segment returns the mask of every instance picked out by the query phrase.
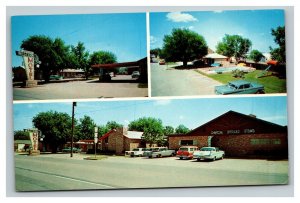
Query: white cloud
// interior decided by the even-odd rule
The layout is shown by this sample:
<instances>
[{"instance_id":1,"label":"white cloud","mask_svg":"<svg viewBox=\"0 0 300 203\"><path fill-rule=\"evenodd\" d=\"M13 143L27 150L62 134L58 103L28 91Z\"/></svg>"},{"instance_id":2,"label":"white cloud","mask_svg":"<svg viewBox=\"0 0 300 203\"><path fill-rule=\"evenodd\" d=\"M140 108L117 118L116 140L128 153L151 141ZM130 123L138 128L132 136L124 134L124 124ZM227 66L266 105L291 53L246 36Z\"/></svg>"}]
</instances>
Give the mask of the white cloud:
<instances>
[{"instance_id":1,"label":"white cloud","mask_svg":"<svg viewBox=\"0 0 300 203\"><path fill-rule=\"evenodd\" d=\"M186 13L176 12L170 12L172 13L168 13L167 16L166 16L168 20L175 22L190 22L197 21L197 19L191 15Z\"/></svg>"},{"instance_id":2,"label":"white cloud","mask_svg":"<svg viewBox=\"0 0 300 203\"><path fill-rule=\"evenodd\" d=\"M161 99L163 100L158 100L154 102L154 105L157 106L162 106L169 105L171 102L171 100L165 99Z\"/></svg>"},{"instance_id":3,"label":"white cloud","mask_svg":"<svg viewBox=\"0 0 300 203\"><path fill-rule=\"evenodd\" d=\"M194 26L189 26L188 29L192 30L193 28L194 30Z\"/></svg>"},{"instance_id":4,"label":"white cloud","mask_svg":"<svg viewBox=\"0 0 300 203\"><path fill-rule=\"evenodd\" d=\"M150 42L151 44L155 44L158 40L156 37L152 36L150 36Z\"/></svg>"}]
</instances>

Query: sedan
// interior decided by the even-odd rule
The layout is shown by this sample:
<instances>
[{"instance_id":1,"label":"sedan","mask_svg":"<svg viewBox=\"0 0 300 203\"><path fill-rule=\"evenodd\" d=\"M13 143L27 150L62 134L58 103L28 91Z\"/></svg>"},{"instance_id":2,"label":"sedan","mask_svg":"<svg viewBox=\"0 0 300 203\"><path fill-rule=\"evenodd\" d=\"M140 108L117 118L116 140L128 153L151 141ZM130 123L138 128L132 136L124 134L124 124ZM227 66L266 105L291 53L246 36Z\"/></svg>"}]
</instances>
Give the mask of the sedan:
<instances>
[{"instance_id":1,"label":"sedan","mask_svg":"<svg viewBox=\"0 0 300 203\"><path fill-rule=\"evenodd\" d=\"M237 94L263 94L265 93L264 88L264 86L257 83L250 82L243 80L238 80L230 82L228 84L215 87L215 93L220 95Z\"/></svg>"}]
</instances>

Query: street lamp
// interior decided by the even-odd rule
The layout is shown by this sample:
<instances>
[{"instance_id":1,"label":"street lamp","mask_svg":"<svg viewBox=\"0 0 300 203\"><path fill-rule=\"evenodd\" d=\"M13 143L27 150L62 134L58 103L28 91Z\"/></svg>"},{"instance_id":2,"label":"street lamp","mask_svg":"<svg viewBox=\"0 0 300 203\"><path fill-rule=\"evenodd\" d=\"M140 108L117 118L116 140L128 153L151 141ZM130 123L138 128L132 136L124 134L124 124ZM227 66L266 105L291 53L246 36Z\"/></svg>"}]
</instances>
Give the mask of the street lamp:
<instances>
[{"instance_id":1,"label":"street lamp","mask_svg":"<svg viewBox=\"0 0 300 203\"><path fill-rule=\"evenodd\" d=\"M96 150L98 139L98 128L97 125L94 129L94 133L95 131L94 136L95 150L95 159L96 157Z\"/></svg>"}]
</instances>

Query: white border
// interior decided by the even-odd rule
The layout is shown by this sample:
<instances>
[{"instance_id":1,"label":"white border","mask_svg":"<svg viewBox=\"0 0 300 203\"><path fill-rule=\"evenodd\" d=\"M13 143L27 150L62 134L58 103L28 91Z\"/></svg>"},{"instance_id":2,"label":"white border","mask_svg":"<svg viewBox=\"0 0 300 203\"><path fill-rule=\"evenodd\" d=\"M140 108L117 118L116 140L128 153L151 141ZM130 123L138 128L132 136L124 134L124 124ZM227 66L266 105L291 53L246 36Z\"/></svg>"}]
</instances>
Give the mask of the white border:
<instances>
[{"instance_id":1,"label":"white border","mask_svg":"<svg viewBox=\"0 0 300 203\"><path fill-rule=\"evenodd\" d=\"M295 6L295 19L299 19L300 9L299 11L298 0L267 0L263 1L259 0L242 0L238 1L234 0L225 0L205 1L199 0L196 4L195 0L183 0L179 1L171 0L155 0L151 1L145 0L102 0L100 4L98 0L78 0L66 1L62 0L58 1L48 0L39 1L33 0L22 1L18 0L6 0L1 2L0 18L1 20L1 38L0 45L2 49L0 49L1 65L5 68L5 60L7 59L4 53L6 49L6 10L5 6L64 6L68 5L73 6L99 6L143 6L144 11L148 11L150 8L146 6L159 6L159 10L166 6L180 6L179 10L186 7L193 8L198 5L203 6L245 6L249 7L254 6L264 6L268 5L275 6ZM37 196L41 197L58 196L108 196L112 197L117 196L121 197L130 196L140 196L144 197L151 196L162 196L166 197L177 196L213 196L219 196L221 190L224 196L272 196L276 196L276 186L267 188L262 187L245 187L231 188L233 187L212 188L215 192L209 192L210 188L204 188L200 190L194 189L156 190L152 191L146 190L140 190L130 191L126 190L118 191L107 191L67 192L35 193L22 193L21 196ZM294 125L291 126L291 120L294 124L294 112L299 112L299 107L295 105L295 111L294 110L294 100L299 104L299 100L297 91L295 91L295 98L291 96L296 88L299 87L299 70L295 66L295 85L293 80L290 85L294 86L289 92L289 121L289 125L294 131ZM0 72L2 85L0 86L2 91L1 108L2 112L6 111L6 104L11 105L11 103L6 103L9 96L6 93L6 73ZM15 198L5 198L7 195L12 196L20 196L10 193L11 188L6 188L4 184L0 184L1 190L1 202L16 202ZM295 180L298 184L295 183L295 198L289 198L279 199L271 198L270 201L282 201L295 202L299 200L299 176L295 173ZM294 38L295 50L295 55L299 56L299 24L294 23L295 34L298 38ZM9 173L10 168L5 172L5 165L1 167L1 180L10 179ZM4 135L8 136L10 132L3 132L6 127L2 121L1 143L7 143ZM39 201L47 202L56 200L50 199L31 198L26 200L18 199L21 201L28 201L32 202ZM218 201L238 202L246 200L239 198L229 198L224 199L214 199ZM6 160L6 156L7 148L2 147L0 153L1 160ZM134 199L120 199L120 201L132 202L137 201L141 202L146 200ZM9 116L12 112L10 107L8 107L6 122L10 123L11 119ZM299 171L299 159L295 163L295 171ZM201 200L190 199L189 201L212 201L206 198ZM254 200L266 202L266 198L259 198ZM180 199L176 198L168 201L183 201ZM299 136L299 130L295 128L295 134ZM295 135L295 143L299 143L299 139ZM290 189L287 196L292 196ZM299 119L295 119L295 123L299 123ZM83 9L78 7L77 11ZM106 198L107 202L112 200ZM90 199L87 201L94 201L94 199ZM5 69L1 68L1 72ZM297 146L296 150L299 151ZM168 9L168 7L163 8Z\"/></svg>"}]
</instances>

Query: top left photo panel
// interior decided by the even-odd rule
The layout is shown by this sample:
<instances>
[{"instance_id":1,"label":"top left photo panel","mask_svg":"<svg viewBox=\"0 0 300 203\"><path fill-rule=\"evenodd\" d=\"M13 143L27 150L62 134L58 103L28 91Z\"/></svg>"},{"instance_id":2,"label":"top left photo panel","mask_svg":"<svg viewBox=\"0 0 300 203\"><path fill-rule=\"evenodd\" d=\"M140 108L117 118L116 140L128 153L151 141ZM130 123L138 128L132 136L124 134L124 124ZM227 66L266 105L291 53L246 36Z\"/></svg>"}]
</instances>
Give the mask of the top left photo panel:
<instances>
[{"instance_id":1,"label":"top left photo panel","mask_svg":"<svg viewBox=\"0 0 300 203\"><path fill-rule=\"evenodd\" d=\"M147 45L146 18L146 13L113 13L109 14L79 14L57 15L43 15L11 16L11 39L13 94L13 101L30 100L76 99L114 98L135 97L148 97Z\"/></svg>"}]
</instances>

